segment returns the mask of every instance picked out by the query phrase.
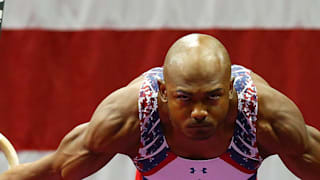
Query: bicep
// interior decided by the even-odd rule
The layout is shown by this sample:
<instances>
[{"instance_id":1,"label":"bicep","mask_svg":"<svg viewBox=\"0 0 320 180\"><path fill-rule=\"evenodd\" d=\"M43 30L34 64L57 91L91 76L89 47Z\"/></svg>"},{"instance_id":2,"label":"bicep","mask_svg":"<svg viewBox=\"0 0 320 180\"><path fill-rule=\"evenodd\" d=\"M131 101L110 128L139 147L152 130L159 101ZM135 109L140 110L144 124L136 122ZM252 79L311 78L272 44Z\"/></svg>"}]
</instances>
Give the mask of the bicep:
<instances>
[{"instance_id":1,"label":"bicep","mask_svg":"<svg viewBox=\"0 0 320 180\"><path fill-rule=\"evenodd\" d=\"M320 169L320 132L316 129L305 124L302 114L296 105L286 96L267 85L261 85L261 84L256 87L260 93L259 108L259 119L257 122L257 139L260 152L264 152L267 156L273 154L278 154L288 168L296 175L305 179L318 179L318 173Z\"/></svg>"},{"instance_id":2,"label":"bicep","mask_svg":"<svg viewBox=\"0 0 320 180\"><path fill-rule=\"evenodd\" d=\"M93 173L105 165L112 157L112 155L93 153L88 147L86 141L86 135L88 128L88 123L80 125L75 128L66 135L61 142L56 152L51 156L52 162L52 166L53 170L58 172L64 179L79 179L87 176Z\"/></svg>"},{"instance_id":3,"label":"bicep","mask_svg":"<svg viewBox=\"0 0 320 180\"><path fill-rule=\"evenodd\" d=\"M90 122L78 126L72 130L64 137L56 151L49 155L37 161L30 163L20 165L0 175L1 178L14 177L11 179L80 179L93 173L105 165L118 152L132 155L136 153L139 145L139 123L137 109L138 92L140 84L134 83L113 93L108 97L99 105Z\"/></svg>"},{"instance_id":4,"label":"bicep","mask_svg":"<svg viewBox=\"0 0 320 180\"><path fill-rule=\"evenodd\" d=\"M284 154L280 154L280 157L286 165L292 172L298 176L303 178L304 179L318 179L318 175L317 175L320 168L320 134L319 130L316 129L310 126L306 126L308 134L308 146L303 153L298 154L294 155Z\"/></svg>"},{"instance_id":5,"label":"bicep","mask_svg":"<svg viewBox=\"0 0 320 180\"><path fill-rule=\"evenodd\" d=\"M137 111L137 98L138 94L134 88L135 87L126 87L113 93L104 100L98 107L92 117L90 122L77 127L66 136L61 143L56 153L63 163L59 163L63 176L71 179L75 178L84 177L91 174L103 166L117 153L130 154L126 152L133 150L134 145L138 144L139 136L139 122L136 115Z\"/></svg>"},{"instance_id":6,"label":"bicep","mask_svg":"<svg viewBox=\"0 0 320 180\"><path fill-rule=\"evenodd\" d=\"M300 111L296 105L287 97L281 93L269 87L267 87L263 90L267 91L263 96L259 102L259 117L257 130L258 132L258 143L263 145L268 152L272 151L271 154L278 153L290 153L294 154L296 153L303 152L308 142L308 135L306 129L304 120L302 115ZM294 146L296 148L291 148Z\"/></svg>"},{"instance_id":7,"label":"bicep","mask_svg":"<svg viewBox=\"0 0 320 180\"><path fill-rule=\"evenodd\" d=\"M295 107L294 107L288 109L292 109L285 112L281 112L282 116L280 114L276 121L277 122L273 122L272 126L275 133L279 141L279 146L278 148L280 153L298 154L304 152L308 145L308 134L306 129L304 120L300 112L296 107Z\"/></svg>"},{"instance_id":8,"label":"bicep","mask_svg":"<svg viewBox=\"0 0 320 180\"><path fill-rule=\"evenodd\" d=\"M94 114L88 126L88 131L86 136L86 140L90 149L95 152L100 153L112 152L128 154L130 150L136 144L138 144L139 136L138 104L138 96L139 84L134 84L121 89L120 89L109 96L99 105Z\"/></svg>"},{"instance_id":9,"label":"bicep","mask_svg":"<svg viewBox=\"0 0 320 180\"><path fill-rule=\"evenodd\" d=\"M29 163L22 164L11 169L5 173L0 176L4 179L18 179L25 180L46 179L50 180L65 179L80 179L89 175L97 170L101 167L107 162L110 157L93 153L86 147L84 139L86 130L88 126L86 123L75 128L66 135L61 142L57 150L49 155L44 157L37 161Z\"/></svg>"}]
</instances>

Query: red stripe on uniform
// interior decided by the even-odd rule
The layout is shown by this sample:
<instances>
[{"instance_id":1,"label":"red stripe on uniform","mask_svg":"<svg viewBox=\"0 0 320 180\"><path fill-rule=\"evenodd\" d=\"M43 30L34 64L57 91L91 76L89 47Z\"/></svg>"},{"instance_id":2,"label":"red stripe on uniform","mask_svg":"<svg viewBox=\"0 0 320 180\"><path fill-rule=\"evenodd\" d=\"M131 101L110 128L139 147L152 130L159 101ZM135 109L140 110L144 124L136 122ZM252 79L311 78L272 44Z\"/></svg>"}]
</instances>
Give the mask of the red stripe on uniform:
<instances>
[{"instance_id":1,"label":"red stripe on uniform","mask_svg":"<svg viewBox=\"0 0 320 180\"><path fill-rule=\"evenodd\" d=\"M155 173L171 162L178 157L173 153L169 152L167 158L164 160L157 166L151 170L150 171L141 173L143 176L149 176Z\"/></svg>"},{"instance_id":2,"label":"red stripe on uniform","mask_svg":"<svg viewBox=\"0 0 320 180\"><path fill-rule=\"evenodd\" d=\"M136 175L135 180L143 180L141 173L137 170L136 171Z\"/></svg>"}]
</instances>

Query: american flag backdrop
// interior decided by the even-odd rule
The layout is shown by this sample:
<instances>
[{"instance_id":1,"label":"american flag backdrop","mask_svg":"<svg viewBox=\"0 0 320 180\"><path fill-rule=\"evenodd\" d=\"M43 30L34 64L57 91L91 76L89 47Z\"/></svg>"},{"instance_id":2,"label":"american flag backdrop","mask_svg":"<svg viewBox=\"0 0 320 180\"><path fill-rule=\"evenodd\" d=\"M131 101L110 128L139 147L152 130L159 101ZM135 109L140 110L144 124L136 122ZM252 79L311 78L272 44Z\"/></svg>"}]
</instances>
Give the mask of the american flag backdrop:
<instances>
[{"instance_id":1,"label":"american flag backdrop","mask_svg":"<svg viewBox=\"0 0 320 180\"><path fill-rule=\"evenodd\" d=\"M227 47L233 64L240 64L253 70L262 76L274 87L288 96L298 105L304 116L307 123L320 129L319 108L320 96L318 92L320 72L319 50L320 34L320 1L314 0L200 0L79 0L8 0L5 5L3 27L0 40L0 131L11 141L18 151L22 162L35 160L57 148L64 135L78 124L89 121L94 110L101 100L114 90L120 88L145 71L156 66L161 66L167 50L175 40L186 34L196 32L209 34L218 38ZM133 179L135 171L131 162L124 156L117 156L116 160L90 179ZM258 179L295 179L279 162L277 158L271 158L260 171ZM0 156L0 168L3 172L7 167L5 159Z\"/></svg>"}]
</instances>

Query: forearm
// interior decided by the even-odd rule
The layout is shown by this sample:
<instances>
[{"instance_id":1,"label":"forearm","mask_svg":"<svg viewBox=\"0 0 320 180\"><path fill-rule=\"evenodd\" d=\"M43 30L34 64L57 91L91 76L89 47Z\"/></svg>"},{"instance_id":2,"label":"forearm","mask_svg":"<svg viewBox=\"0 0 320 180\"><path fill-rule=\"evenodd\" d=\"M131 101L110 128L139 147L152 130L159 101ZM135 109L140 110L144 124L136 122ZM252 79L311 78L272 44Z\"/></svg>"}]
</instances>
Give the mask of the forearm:
<instances>
[{"instance_id":1,"label":"forearm","mask_svg":"<svg viewBox=\"0 0 320 180\"><path fill-rule=\"evenodd\" d=\"M320 131L312 127L308 126L307 125L307 129L309 134L309 139L310 141L308 150L303 156L303 158L305 166L301 168L303 168L301 177L304 179L319 179L320 175Z\"/></svg>"},{"instance_id":2,"label":"forearm","mask_svg":"<svg viewBox=\"0 0 320 180\"><path fill-rule=\"evenodd\" d=\"M112 158L115 153L110 154L104 153L96 153L88 148L86 137L86 133L88 124L82 124L73 129L71 132L66 135L60 144L56 152L53 165L53 169L57 169L56 171L60 172L62 179L75 180L81 179L95 172L102 167Z\"/></svg>"},{"instance_id":3,"label":"forearm","mask_svg":"<svg viewBox=\"0 0 320 180\"><path fill-rule=\"evenodd\" d=\"M58 180L62 179L60 175L60 172L55 170L52 165L51 162L52 162L53 154L51 154L37 161L31 163L27 163L19 165L7 171L2 174L0 174L0 179L17 180L17 179L22 180L38 180L42 179L51 180Z\"/></svg>"},{"instance_id":4,"label":"forearm","mask_svg":"<svg viewBox=\"0 0 320 180\"><path fill-rule=\"evenodd\" d=\"M29 180L41 180L46 179L50 180L71 179L81 179L77 177L83 176L88 171L77 171L74 169L78 169L86 163L82 162L87 160L92 155L86 150L82 144L84 134L82 133L86 126L80 126L75 128L69 133L64 137L60 144L58 149L53 153L37 161L30 163L22 164L11 169L0 175L0 179Z\"/></svg>"},{"instance_id":5,"label":"forearm","mask_svg":"<svg viewBox=\"0 0 320 180\"><path fill-rule=\"evenodd\" d=\"M283 159L288 168L296 175L304 180L319 180L320 174L320 132L314 128L309 126L307 128L309 135L309 145L306 151L306 152L299 156L292 156L280 155Z\"/></svg>"}]
</instances>

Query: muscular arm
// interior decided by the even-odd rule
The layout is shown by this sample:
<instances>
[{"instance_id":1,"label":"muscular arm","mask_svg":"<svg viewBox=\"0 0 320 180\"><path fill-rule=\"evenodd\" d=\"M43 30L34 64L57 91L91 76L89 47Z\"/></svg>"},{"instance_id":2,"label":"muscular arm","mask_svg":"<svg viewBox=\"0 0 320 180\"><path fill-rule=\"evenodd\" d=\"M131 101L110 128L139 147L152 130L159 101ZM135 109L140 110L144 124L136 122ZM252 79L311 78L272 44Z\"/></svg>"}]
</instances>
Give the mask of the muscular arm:
<instances>
[{"instance_id":1,"label":"muscular arm","mask_svg":"<svg viewBox=\"0 0 320 180\"><path fill-rule=\"evenodd\" d=\"M53 153L37 161L20 165L0 175L0 179L38 180L43 179L49 180L72 179L80 179L93 173L105 165L117 153L122 153L130 156L134 156L139 144L139 122L137 118L137 106L139 83L134 83L113 93L104 100L98 107L92 117L90 123L86 123L76 127L63 138L57 150Z\"/></svg>"},{"instance_id":2,"label":"muscular arm","mask_svg":"<svg viewBox=\"0 0 320 180\"><path fill-rule=\"evenodd\" d=\"M319 179L320 165L320 134L318 130L305 124L302 114L297 107L291 100L281 93L272 88L268 85L256 79L258 92L259 102L259 119L257 123L257 138L259 149L265 157L272 154L278 154L288 168L297 176L304 179L311 180Z\"/></svg>"},{"instance_id":3,"label":"muscular arm","mask_svg":"<svg viewBox=\"0 0 320 180\"><path fill-rule=\"evenodd\" d=\"M320 132L316 129L310 126L307 126L308 136L308 146L306 147L304 152L292 155L280 154L281 159L283 160L287 167L299 177L303 179L309 180L318 180L320 176Z\"/></svg>"}]
</instances>

